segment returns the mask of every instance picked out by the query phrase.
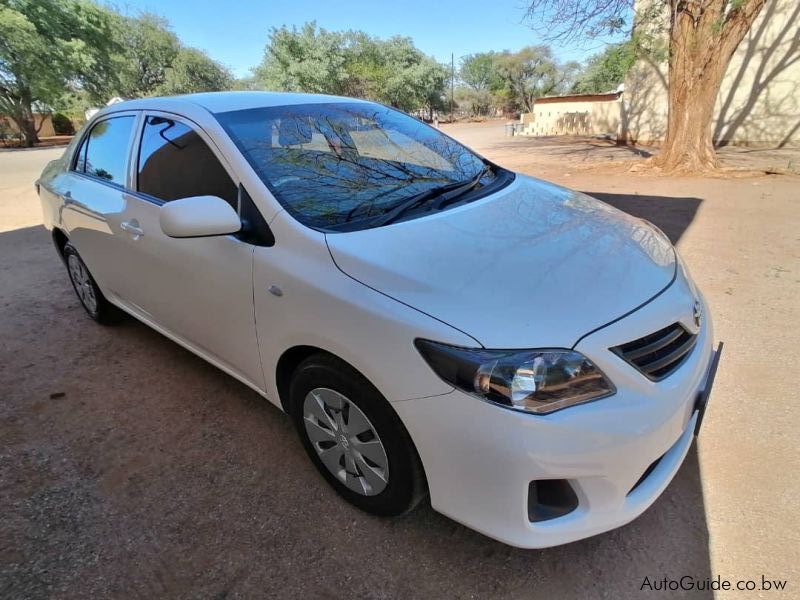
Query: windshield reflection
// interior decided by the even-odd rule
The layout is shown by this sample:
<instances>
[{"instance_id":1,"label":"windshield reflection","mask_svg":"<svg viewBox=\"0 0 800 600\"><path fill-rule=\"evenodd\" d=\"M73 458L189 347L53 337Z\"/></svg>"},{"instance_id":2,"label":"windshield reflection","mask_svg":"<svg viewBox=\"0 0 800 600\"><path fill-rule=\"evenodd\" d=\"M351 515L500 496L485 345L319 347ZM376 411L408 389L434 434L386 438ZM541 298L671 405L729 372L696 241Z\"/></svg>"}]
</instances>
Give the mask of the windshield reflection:
<instances>
[{"instance_id":1,"label":"windshield reflection","mask_svg":"<svg viewBox=\"0 0 800 600\"><path fill-rule=\"evenodd\" d=\"M314 227L334 229L346 224L348 229L359 228L352 225L383 214L406 199L429 189L474 178L484 167L483 161L459 143L409 116L389 108L369 103L353 102L270 107L216 114L218 119L251 165L285 208L302 222Z\"/></svg>"}]
</instances>

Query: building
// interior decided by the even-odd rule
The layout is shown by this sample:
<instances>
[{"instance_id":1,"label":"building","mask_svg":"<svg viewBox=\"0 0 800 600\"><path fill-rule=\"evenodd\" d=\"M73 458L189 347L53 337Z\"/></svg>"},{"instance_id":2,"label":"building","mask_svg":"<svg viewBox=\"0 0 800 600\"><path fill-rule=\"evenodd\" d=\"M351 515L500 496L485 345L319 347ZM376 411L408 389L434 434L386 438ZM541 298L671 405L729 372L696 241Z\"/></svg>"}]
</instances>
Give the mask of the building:
<instances>
[{"instance_id":1,"label":"building","mask_svg":"<svg viewBox=\"0 0 800 600\"><path fill-rule=\"evenodd\" d=\"M800 146L800 2L796 0L770 0L765 6L734 54L720 89L713 128L715 143L760 146ZM624 108L624 132L630 140L642 142L659 141L665 136L667 117L667 65L640 60L633 67L626 80ZM637 0L637 7L649 0Z\"/></svg>"},{"instance_id":2,"label":"building","mask_svg":"<svg viewBox=\"0 0 800 600\"><path fill-rule=\"evenodd\" d=\"M522 127L520 132L524 135L542 136L575 135L603 136L614 138L620 133L622 90L601 94L580 94L539 98L535 101L533 113L522 113L521 118Z\"/></svg>"},{"instance_id":3,"label":"building","mask_svg":"<svg viewBox=\"0 0 800 600\"><path fill-rule=\"evenodd\" d=\"M104 107L92 107L85 110L85 118L87 121L100 111ZM114 96L106 102L105 106L110 106L124 101L124 99L118 96Z\"/></svg>"},{"instance_id":4,"label":"building","mask_svg":"<svg viewBox=\"0 0 800 600\"><path fill-rule=\"evenodd\" d=\"M37 129L39 137L50 137L56 135L54 129L50 113L42 113L34 112L34 122ZM0 114L0 131L6 132L7 137L17 136L20 133L17 124L9 117Z\"/></svg>"},{"instance_id":5,"label":"building","mask_svg":"<svg viewBox=\"0 0 800 600\"><path fill-rule=\"evenodd\" d=\"M732 58L718 96L713 127L715 143L771 147L800 146L800 0L771 0L765 7ZM666 133L668 105L667 84L667 64L639 59L627 76L622 94L607 94L553 97L536 99L533 113L522 114L522 133L528 135L599 135L641 143L659 143ZM637 0L636 4L640 9L648 0Z\"/></svg>"}]
</instances>

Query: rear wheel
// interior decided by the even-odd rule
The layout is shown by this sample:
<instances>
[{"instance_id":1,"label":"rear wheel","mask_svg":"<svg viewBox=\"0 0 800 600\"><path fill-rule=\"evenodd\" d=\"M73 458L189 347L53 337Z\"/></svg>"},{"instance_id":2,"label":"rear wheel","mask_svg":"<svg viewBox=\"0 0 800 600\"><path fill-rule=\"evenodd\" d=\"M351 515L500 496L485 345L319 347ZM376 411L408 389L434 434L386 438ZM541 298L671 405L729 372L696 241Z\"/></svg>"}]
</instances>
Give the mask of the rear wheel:
<instances>
[{"instance_id":1,"label":"rear wheel","mask_svg":"<svg viewBox=\"0 0 800 600\"><path fill-rule=\"evenodd\" d=\"M382 395L361 375L344 362L329 355L319 354L306 359L296 370L291 385L291 406L293 419L307 453L319 471L341 496L359 508L377 515L398 515L413 509L426 493L423 471L415 449L402 423Z\"/></svg>"},{"instance_id":2,"label":"rear wheel","mask_svg":"<svg viewBox=\"0 0 800 600\"><path fill-rule=\"evenodd\" d=\"M63 254L66 264L69 277L75 291L83 307L89 316L96 321L103 324L113 324L119 322L124 315L122 311L108 301L100 290L84 262L75 248L72 244L68 243L64 245Z\"/></svg>"}]
</instances>

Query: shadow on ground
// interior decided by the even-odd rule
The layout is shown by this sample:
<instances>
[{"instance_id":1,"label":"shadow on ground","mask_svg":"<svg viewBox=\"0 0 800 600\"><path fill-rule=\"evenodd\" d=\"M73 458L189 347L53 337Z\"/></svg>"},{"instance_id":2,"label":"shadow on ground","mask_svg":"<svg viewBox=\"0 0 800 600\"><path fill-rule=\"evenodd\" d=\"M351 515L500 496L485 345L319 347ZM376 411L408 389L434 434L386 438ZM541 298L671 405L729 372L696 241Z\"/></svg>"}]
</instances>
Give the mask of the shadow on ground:
<instances>
[{"instance_id":1,"label":"shadow on ground","mask_svg":"<svg viewBox=\"0 0 800 600\"><path fill-rule=\"evenodd\" d=\"M702 202L701 198L687 197L672 197L631 194L620 194L584 191L588 195L593 197L632 215L649 221L661 229L669 238L673 244L677 244L686 230L693 221Z\"/></svg>"},{"instance_id":2,"label":"shadow on ground","mask_svg":"<svg viewBox=\"0 0 800 600\"><path fill-rule=\"evenodd\" d=\"M647 158L653 155L656 148L633 144L619 145L613 139L602 137L572 136L515 136L494 141L486 147L493 152L502 154L506 152L518 153L521 151L528 152L544 160L554 160L561 161L568 159L571 164L579 164L585 162L601 162L630 160L636 158ZM513 158L520 159L521 155L517 154Z\"/></svg>"},{"instance_id":3,"label":"shadow on ground","mask_svg":"<svg viewBox=\"0 0 800 600\"><path fill-rule=\"evenodd\" d=\"M135 320L110 328L97 325L83 314L46 232L39 226L0 234L0 386L4 397L0 407L0 504L5 508L0 538L0 597L212 597L361 598L499 597L514 598L638 598L644 578L709 577L708 535L697 456L694 447L670 488L641 518L616 531L558 548L526 552L497 543L438 514L426 505L400 519L378 519L354 510L331 491L306 458L287 417L254 392ZM646 200L615 196L607 199L633 210Z\"/></svg>"}]
</instances>

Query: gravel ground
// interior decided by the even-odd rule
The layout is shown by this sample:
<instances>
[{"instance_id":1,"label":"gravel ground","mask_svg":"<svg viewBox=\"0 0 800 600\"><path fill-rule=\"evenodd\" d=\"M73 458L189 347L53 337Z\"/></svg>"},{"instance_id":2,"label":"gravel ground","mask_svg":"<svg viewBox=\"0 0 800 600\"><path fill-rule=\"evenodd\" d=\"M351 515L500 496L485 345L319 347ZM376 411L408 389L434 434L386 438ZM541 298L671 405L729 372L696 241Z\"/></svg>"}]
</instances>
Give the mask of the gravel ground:
<instances>
[{"instance_id":1,"label":"gravel ground","mask_svg":"<svg viewBox=\"0 0 800 600\"><path fill-rule=\"evenodd\" d=\"M726 351L701 438L668 490L643 516L621 529L567 546L526 552L497 543L439 515L426 505L399 520L367 517L338 499L308 463L288 418L258 395L133 319L115 328L100 327L84 316L44 228L31 182L58 150L0 153L0 598L144 597L421 598L624 598L640 596L644 579L715 578L788 580L787 592L722 592L715 597L799 597L798 424L800 397L792 377L798 364L800 257L799 179L782 175L742 180L673 179L579 171L574 160L533 140L504 140L501 125L454 126L448 130L504 165L584 190L661 226L677 244L710 301ZM713 597L711 592L676 592L668 597ZM586 155L577 141L574 156Z\"/></svg>"}]
</instances>

